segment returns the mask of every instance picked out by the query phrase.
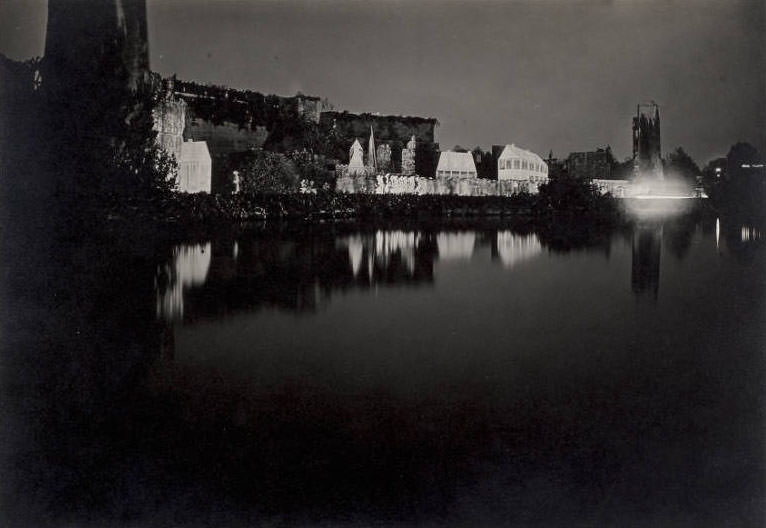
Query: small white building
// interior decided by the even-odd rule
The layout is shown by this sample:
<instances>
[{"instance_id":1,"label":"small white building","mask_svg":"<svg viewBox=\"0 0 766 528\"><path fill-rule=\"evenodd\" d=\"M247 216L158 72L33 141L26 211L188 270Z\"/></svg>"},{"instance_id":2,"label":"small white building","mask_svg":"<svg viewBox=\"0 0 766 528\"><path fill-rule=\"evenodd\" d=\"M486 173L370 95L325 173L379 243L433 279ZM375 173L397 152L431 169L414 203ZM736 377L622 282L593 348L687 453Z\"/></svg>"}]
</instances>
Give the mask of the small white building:
<instances>
[{"instance_id":1,"label":"small white building","mask_svg":"<svg viewBox=\"0 0 766 528\"><path fill-rule=\"evenodd\" d=\"M439 159L436 171L436 176L439 177L459 176L477 178L477 172L473 157L470 152L461 152L447 151L441 153Z\"/></svg>"},{"instance_id":2,"label":"small white building","mask_svg":"<svg viewBox=\"0 0 766 528\"><path fill-rule=\"evenodd\" d=\"M206 141L196 141L188 140L182 144L180 156L178 163L177 190L181 192L194 193L198 193L202 192L211 193L212 167L211 157L207 145Z\"/></svg>"},{"instance_id":3,"label":"small white building","mask_svg":"<svg viewBox=\"0 0 766 528\"><path fill-rule=\"evenodd\" d=\"M523 149L512 144L506 145L498 159L498 181L512 181L518 184L520 190L536 193L539 185L548 182L548 167L541 157L533 152Z\"/></svg>"}]
</instances>

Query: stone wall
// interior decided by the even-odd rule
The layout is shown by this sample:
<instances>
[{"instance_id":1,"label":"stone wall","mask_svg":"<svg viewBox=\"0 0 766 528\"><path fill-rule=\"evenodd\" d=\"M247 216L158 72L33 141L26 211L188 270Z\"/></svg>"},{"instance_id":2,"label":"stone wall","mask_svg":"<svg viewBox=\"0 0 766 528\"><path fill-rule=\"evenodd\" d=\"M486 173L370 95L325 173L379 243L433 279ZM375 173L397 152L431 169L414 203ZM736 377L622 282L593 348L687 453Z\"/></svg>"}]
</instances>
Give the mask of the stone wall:
<instances>
[{"instance_id":1,"label":"stone wall","mask_svg":"<svg viewBox=\"0 0 766 528\"><path fill-rule=\"evenodd\" d=\"M415 161L416 153L416 143L412 141L401 151L401 173L405 176L414 176L416 173L416 165Z\"/></svg>"},{"instance_id":2,"label":"stone wall","mask_svg":"<svg viewBox=\"0 0 766 528\"><path fill-rule=\"evenodd\" d=\"M178 160L180 156L183 141L183 137L186 121L186 103L182 100L177 100L170 98L166 98L152 110L153 120L153 128L157 133L157 142L167 153L172 155Z\"/></svg>"},{"instance_id":3,"label":"stone wall","mask_svg":"<svg viewBox=\"0 0 766 528\"><path fill-rule=\"evenodd\" d=\"M225 121L219 124L198 117L188 116L184 133L184 139L191 139L195 141L206 141L212 156L217 158L236 152L243 152L255 148L261 148L269 135L265 126L241 127L235 123Z\"/></svg>"},{"instance_id":4,"label":"stone wall","mask_svg":"<svg viewBox=\"0 0 766 528\"><path fill-rule=\"evenodd\" d=\"M467 196L509 196L528 190L517 182L509 181L500 181L456 176L433 178L427 178L419 176L407 176L399 174L374 174L368 173L356 176L350 176L347 171L347 166L340 165L337 170L336 191L341 193L378 194L450 195Z\"/></svg>"},{"instance_id":5,"label":"stone wall","mask_svg":"<svg viewBox=\"0 0 766 528\"><path fill-rule=\"evenodd\" d=\"M408 172L401 166L405 157L404 152L412 137L416 138L417 150L412 159L415 165L415 172L424 175L433 175L438 157L438 145L435 141L435 128L438 124L437 119L411 116L397 116L370 114L357 114L346 112L327 111L321 113L319 124L320 132L323 136L333 138L335 145L327 155L339 159L345 159L345 148L359 138L365 145L370 136L370 129L374 131L376 145L387 144L391 150L391 172Z\"/></svg>"},{"instance_id":6,"label":"stone wall","mask_svg":"<svg viewBox=\"0 0 766 528\"><path fill-rule=\"evenodd\" d=\"M391 147L387 144L378 144L377 149L376 158L378 170L382 172L390 172L395 169L392 164L392 154Z\"/></svg>"},{"instance_id":7,"label":"stone wall","mask_svg":"<svg viewBox=\"0 0 766 528\"><path fill-rule=\"evenodd\" d=\"M602 179L593 179L592 182L599 190L602 194L611 193L614 197L621 198L629 196L633 190L633 184L628 180L614 180L610 179L606 180Z\"/></svg>"},{"instance_id":8,"label":"stone wall","mask_svg":"<svg viewBox=\"0 0 766 528\"><path fill-rule=\"evenodd\" d=\"M369 114L357 114L346 112L327 111L321 113L319 122L322 130L327 131L334 130L348 145L356 138L368 138L371 126L374 131L376 141L388 143L399 142L399 148L403 148L414 134L418 143L435 143L435 128L438 123L437 119L411 116L396 116Z\"/></svg>"},{"instance_id":9,"label":"stone wall","mask_svg":"<svg viewBox=\"0 0 766 528\"><path fill-rule=\"evenodd\" d=\"M601 148L596 151L586 152L571 152L567 160L567 168L569 176L578 179L595 179L606 180L610 179L611 169L607 152Z\"/></svg>"}]
</instances>

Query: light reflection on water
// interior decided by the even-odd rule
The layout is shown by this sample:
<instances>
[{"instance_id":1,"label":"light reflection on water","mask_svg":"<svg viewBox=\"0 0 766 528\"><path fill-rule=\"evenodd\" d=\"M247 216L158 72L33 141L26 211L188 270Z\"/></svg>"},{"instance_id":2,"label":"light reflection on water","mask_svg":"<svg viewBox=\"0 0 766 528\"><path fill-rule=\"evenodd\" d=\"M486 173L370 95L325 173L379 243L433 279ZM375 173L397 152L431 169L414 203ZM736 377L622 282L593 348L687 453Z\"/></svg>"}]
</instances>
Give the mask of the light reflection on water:
<instances>
[{"instance_id":1,"label":"light reflection on water","mask_svg":"<svg viewBox=\"0 0 766 528\"><path fill-rule=\"evenodd\" d=\"M437 244L440 260L455 260L470 259L473 255L477 235L473 232L442 232L437 235Z\"/></svg>"},{"instance_id":2,"label":"light reflection on water","mask_svg":"<svg viewBox=\"0 0 766 528\"><path fill-rule=\"evenodd\" d=\"M173 256L171 262L158 269L155 281L157 296L157 302L156 306L158 318L170 320L183 318L184 312L184 291L193 287L203 286L208 276L212 256L211 251L212 242L207 242L203 244L179 244L173 248Z\"/></svg>"},{"instance_id":3,"label":"light reflection on water","mask_svg":"<svg viewBox=\"0 0 766 528\"><path fill-rule=\"evenodd\" d=\"M33 356L23 352L6 366L20 378L6 404L20 406L19 415L41 415L3 477L24 483L18 501L20 513L57 511L73 525L252 525L254 519L292 525L338 525L351 517L366 525L383 518L391 525L461 525L612 526L660 526L669 518L684 526L728 526L740 519L763 519L755 509L762 494L763 369L764 239L749 223L681 217L640 222L630 228L603 233L575 226L535 229L504 224L383 228L336 225L249 230L173 246L163 241L142 254L129 244L90 248L93 276L62 276L65 321L76 320L80 334L71 335L66 323L54 352Z\"/></svg>"},{"instance_id":4,"label":"light reflection on water","mask_svg":"<svg viewBox=\"0 0 766 528\"><path fill-rule=\"evenodd\" d=\"M280 290L293 290L296 295L294 309L314 309L328 299L331 291L385 285L428 285L434 282L434 264L450 262L478 263L490 258L509 271L523 263L542 269L548 265L538 257L563 251L552 241L547 241L534 232L516 232L510 229L480 230L376 230L312 238L247 238L227 242L223 248L218 241L175 245L169 262L159 268L155 279L157 318L170 321L186 319L190 294L212 288L206 295L193 295L197 302L205 303L214 295L224 295L218 301L227 304L222 284L245 281L252 287L254 282ZM663 246L676 257L683 258L689 250L693 237L702 237L698 225L678 217L670 222L659 219L638 221L630 233L631 267L628 281L634 294L641 296L647 292L656 300L659 294ZM720 251L724 242L738 254L761 241L760 230L749 225L725 226L723 240L721 219L715 219L715 247ZM584 249L610 252L611 239ZM293 294L276 291L276 298L291 298ZM261 294L255 292L252 307L258 306ZM625 235L611 235L612 241ZM490 248L491 252L481 252L480 248ZM191 311L199 311L200 305L195 305Z\"/></svg>"},{"instance_id":5,"label":"light reflection on water","mask_svg":"<svg viewBox=\"0 0 766 528\"><path fill-rule=\"evenodd\" d=\"M493 249L492 255L504 268L510 268L543 254L543 246L535 233L515 233L509 230L500 230L489 233L470 231L442 231L437 233L414 230L377 230L371 233L358 233L334 237L333 245L322 250L323 259L331 252L330 277L315 274L317 256L310 253L306 267L301 268L300 277L293 277L293 283L312 282L319 288L309 306L316 306L323 290L341 287L352 281L360 285L389 284L425 284L433 281L433 267L436 262L461 261L468 262L477 257L475 251L479 246ZM256 253L242 254L240 241L234 241L230 252L218 248L216 242L174 245L170 261L159 268L155 279L158 320L183 320L190 290L204 288L210 274L212 281L233 280L239 276L252 277L252 267L269 263L273 265L269 273L283 274L286 268L292 268L296 248L304 245L305 241L282 239L260 246L248 240L241 245L254 247ZM268 274L262 277L263 282L271 280ZM247 263L237 264L242 258L247 259ZM313 242L326 245L324 241Z\"/></svg>"},{"instance_id":6,"label":"light reflection on water","mask_svg":"<svg viewBox=\"0 0 766 528\"><path fill-rule=\"evenodd\" d=\"M542 253L543 249L541 244L536 234L520 235L506 230L497 232L497 246L498 254L503 266L510 268L519 263L533 258Z\"/></svg>"}]
</instances>

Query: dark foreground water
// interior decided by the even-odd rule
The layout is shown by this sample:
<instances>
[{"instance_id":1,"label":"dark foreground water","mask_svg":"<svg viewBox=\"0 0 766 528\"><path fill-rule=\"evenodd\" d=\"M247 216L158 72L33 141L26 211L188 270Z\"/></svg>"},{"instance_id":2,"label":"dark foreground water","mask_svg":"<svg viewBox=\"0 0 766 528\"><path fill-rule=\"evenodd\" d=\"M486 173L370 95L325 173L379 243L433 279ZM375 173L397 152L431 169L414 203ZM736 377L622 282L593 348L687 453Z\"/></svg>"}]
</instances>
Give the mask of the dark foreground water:
<instances>
[{"instance_id":1,"label":"dark foreground water","mask_svg":"<svg viewBox=\"0 0 766 528\"><path fill-rule=\"evenodd\" d=\"M172 244L158 237L124 236L77 242L60 235L53 243L11 257L5 276L3 383L2 508L6 526L242 526L246 525L661 526L762 526L764 521L764 346L766 342L766 250L761 230L738 221L685 216L637 223L634 227L604 234L582 226L535 229L499 224L366 226L344 225L256 227Z\"/></svg>"}]
</instances>

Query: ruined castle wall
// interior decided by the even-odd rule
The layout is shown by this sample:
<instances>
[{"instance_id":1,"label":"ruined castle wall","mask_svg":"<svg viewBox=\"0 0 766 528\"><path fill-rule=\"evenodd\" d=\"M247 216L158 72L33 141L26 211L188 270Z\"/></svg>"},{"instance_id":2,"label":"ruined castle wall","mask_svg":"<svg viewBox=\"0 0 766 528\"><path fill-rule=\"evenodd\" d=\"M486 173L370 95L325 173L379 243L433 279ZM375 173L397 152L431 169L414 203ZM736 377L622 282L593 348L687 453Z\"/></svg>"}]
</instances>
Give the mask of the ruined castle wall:
<instances>
[{"instance_id":1,"label":"ruined castle wall","mask_svg":"<svg viewBox=\"0 0 766 528\"><path fill-rule=\"evenodd\" d=\"M406 145L413 134L419 143L431 144L435 142L435 128L437 124L436 119L419 117L403 116L386 116L371 114L355 114L347 112L328 111L320 114L320 125L323 130L332 130L349 143L358 138L368 138L371 126L374 131L376 141L390 143L400 143L400 148Z\"/></svg>"},{"instance_id":2,"label":"ruined castle wall","mask_svg":"<svg viewBox=\"0 0 766 528\"><path fill-rule=\"evenodd\" d=\"M186 121L186 103L182 100L176 100L168 98L163 101L153 109L152 113L153 117L153 128L157 133L157 143L169 154L173 155L177 160L179 159L183 141L183 137Z\"/></svg>"},{"instance_id":3,"label":"ruined castle wall","mask_svg":"<svg viewBox=\"0 0 766 528\"><path fill-rule=\"evenodd\" d=\"M202 118L189 116L184 133L184 139L192 139L196 141L206 141L212 156L217 158L236 152L243 152L255 148L261 148L269 135L265 126L241 127L237 124L227 121L217 124Z\"/></svg>"}]
</instances>

